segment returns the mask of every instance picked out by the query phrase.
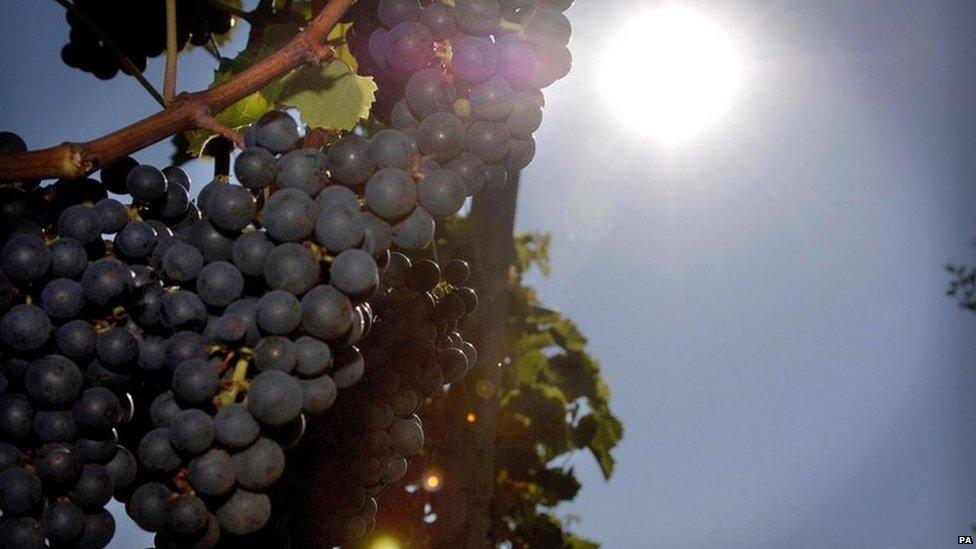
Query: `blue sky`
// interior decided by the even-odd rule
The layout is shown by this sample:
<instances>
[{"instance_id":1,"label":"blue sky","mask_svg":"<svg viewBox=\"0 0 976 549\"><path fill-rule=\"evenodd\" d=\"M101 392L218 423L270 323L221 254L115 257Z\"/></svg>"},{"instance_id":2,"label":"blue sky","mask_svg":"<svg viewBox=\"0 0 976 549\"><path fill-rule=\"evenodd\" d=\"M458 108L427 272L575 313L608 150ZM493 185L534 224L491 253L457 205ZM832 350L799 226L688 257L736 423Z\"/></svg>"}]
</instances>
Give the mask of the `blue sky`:
<instances>
[{"instance_id":1,"label":"blue sky","mask_svg":"<svg viewBox=\"0 0 976 549\"><path fill-rule=\"evenodd\" d=\"M696 138L670 150L643 136L635 119L626 123L602 91L607 39L627 20L654 1L579 2L569 13L574 23L574 73L550 89L536 160L523 176L517 226L554 233L552 277L535 280L545 301L577 319L602 364L627 435L617 453L618 473L606 484L586 454L573 460L585 483L579 498L558 511L581 517L575 528L610 547L857 548L876 544L894 548L947 547L976 520L976 315L962 313L945 297L944 261L970 258L976 227L976 4L964 2L694 2L695 8L721 22L748 62L744 86L725 117ZM155 104L129 79L102 82L61 65L58 54L67 28L55 2L8 0L0 4L1 128L17 131L34 147L100 135L156 110ZM199 52L182 61L180 88L197 90L209 82L211 61ZM170 148L166 144L136 155L142 161L164 164ZM115 548L138 545L129 531L115 540ZM193 168L197 186L206 180L207 165ZM159 83L161 64L155 61L146 76Z\"/></svg>"}]
</instances>

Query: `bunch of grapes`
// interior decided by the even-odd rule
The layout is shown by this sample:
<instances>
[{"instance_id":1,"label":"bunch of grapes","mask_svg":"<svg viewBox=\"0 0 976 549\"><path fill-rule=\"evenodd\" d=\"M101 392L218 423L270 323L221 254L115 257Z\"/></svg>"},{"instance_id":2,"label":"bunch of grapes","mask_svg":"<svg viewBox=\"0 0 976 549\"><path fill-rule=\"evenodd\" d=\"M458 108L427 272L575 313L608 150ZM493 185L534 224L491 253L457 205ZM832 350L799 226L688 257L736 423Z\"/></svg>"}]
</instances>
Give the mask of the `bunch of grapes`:
<instances>
[{"instance_id":1,"label":"bunch of grapes","mask_svg":"<svg viewBox=\"0 0 976 549\"><path fill-rule=\"evenodd\" d=\"M422 153L436 163L453 168L467 175L472 186L486 186L491 191L505 186L508 173L524 169L536 154L533 133L541 124L543 100L541 90L568 74L572 60L568 46L572 29L564 13L573 0L464 0L428 2L417 0L371 0L357 3L351 10L352 29L348 35L350 47L360 63L361 71L375 76L380 85L378 111L382 111L392 126L414 135Z\"/></svg>"},{"instance_id":2,"label":"bunch of grapes","mask_svg":"<svg viewBox=\"0 0 976 549\"><path fill-rule=\"evenodd\" d=\"M139 71L145 71L147 58L159 56L166 48L166 23L165 0L74 0L74 7L103 32L132 62ZM66 65L92 73L100 79L112 79L121 68L117 57L91 28L74 13L68 11L66 17L70 27L69 41L62 49L61 56ZM208 42L212 35L223 35L232 28L231 14L214 6L212 2L205 0L177 0L177 43L181 50L188 41L194 45L202 45Z\"/></svg>"},{"instance_id":3,"label":"bunch of grapes","mask_svg":"<svg viewBox=\"0 0 976 549\"><path fill-rule=\"evenodd\" d=\"M389 485L403 479L410 458L422 452L425 440L420 411L423 402L447 385L460 381L479 359L473 345L463 340L457 325L477 308L477 298L472 289L463 286L469 274L467 263L456 259L445 264L443 275L437 263L426 259L413 263L405 256L395 252L381 279L381 289L374 302L377 322L363 342L366 371L362 382L341 397L327 420L314 427L308 438L329 444L330 452L320 456L306 454L295 462L283 493L298 500L292 501L288 521L281 527L289 532L295 546L329 546L354 541L373 529L377 509L376 496ZM325 507L315 502L331 502Z\"/></svg>"},{"instance_id":4,"label":"bunch of grapes","mask_svg":"<svg viewBox=\"0 0 976 549\"><path fill-rule=\"evenodd\" d=\"M127 158L102 169L100 181L90 179L4 188L0 257L0 470L0 545L103 547L113 535L114 520L102 507L114 494L139 526L155 533L158 547L213 547L219 540L255 534L271 519L273 489L285 470L285 451L301 442L309 418L323 418L336 401L338 391L351 388L363 377L367 363L357 346L377 322L385 323L379 333L400 332L397 345L429 346L425 368L412 372L419 379L437 370L438 387L444 378L434 344L469 354L451 368L450 380L467 370L474 349L459 338L436 340L473 308L472 291L441 283L436 264L426 261L412 267L405 255L389 253L392 245L404 250L426 247L433 235L433 215L455 214L466 196L462 178L442 167L423 173L414 142L399 130L380 132L368 140L349 134L321 150L302 147L298 126L290 115L275 111L264 116L245 133L248 146L235 160L236 184L220 178L204 186L194 202L188 198L189 177L177 166L159 170ZM440 331L403 324L404 308L387 303L408 292L380 282L381 275L414 278L412 307L437 315ZM20 139L3 133L3 149L22 150ZM128 205L108 194L129 197ZM390 314L377 315L373 303Z\"/></svg>"}]
</instances>

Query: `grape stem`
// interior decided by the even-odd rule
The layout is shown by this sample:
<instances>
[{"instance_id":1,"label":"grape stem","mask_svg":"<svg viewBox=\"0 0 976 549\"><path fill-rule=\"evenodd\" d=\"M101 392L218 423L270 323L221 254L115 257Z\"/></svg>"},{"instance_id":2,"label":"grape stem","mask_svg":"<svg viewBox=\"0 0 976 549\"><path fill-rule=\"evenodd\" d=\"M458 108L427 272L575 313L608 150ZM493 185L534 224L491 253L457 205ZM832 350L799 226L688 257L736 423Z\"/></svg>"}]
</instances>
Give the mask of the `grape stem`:
<instances>
[{"instance_id":1,"label":"grape stem","mask_svg":"<svg viewBox=\"0 0 976 549\"><path fill-rule=\"evenodd\" d=\"M234 403L240 390L247 388L249 384L247 380L247 372L250 361L247 357L242 357L236 362L230 382L230 385L218 395L219 406L228 406Z\"/></svg>"},{"instance_id":2,"label":"grape stem","mask_svg":"<svg viewBox=\"0 0 976 549\"><path fill-rule=\"evenodd\" d=\"M302 65L323 63L334 57L334 50L325 44L326 37L342 16L356 0L331 0L308 25L305 29L297 34L283 47L222 84L206 90L177 96L171 105L157 113L114 132L88 142L68 142L47 149L13 153L0 153L0 183L35 179L58 178L80 178L124 156L147 147L182 131L199 128L199 124L234 103Z\"/></svg>"},{"instance_id":3,"label":"grape stem","mask_svg":"<svg viewBox=\"0 0 976 549\"><path fill-rule=\"evenodd\" d=\"M163 94L166 105L172 104L175 98L176 79L178 55L177 40L177 31L176 0L166 0L165 11L166 9L166 58L163 90Z\"/></svg>"},{"instance_id":4,"label":"grape stem","mask_svg":"<svg viewBox=\"0 0 976 549\"><path fill-rule=\"evenodd\" d=\"M75 7L69 0L54 0L73 15L95 35L104 46L108 48L117 59L124 71L135 79L162 107L166 106L163 96L143 75L135 65L108 36L102 29L83 12Z\"/></svg>"}]
</instances>

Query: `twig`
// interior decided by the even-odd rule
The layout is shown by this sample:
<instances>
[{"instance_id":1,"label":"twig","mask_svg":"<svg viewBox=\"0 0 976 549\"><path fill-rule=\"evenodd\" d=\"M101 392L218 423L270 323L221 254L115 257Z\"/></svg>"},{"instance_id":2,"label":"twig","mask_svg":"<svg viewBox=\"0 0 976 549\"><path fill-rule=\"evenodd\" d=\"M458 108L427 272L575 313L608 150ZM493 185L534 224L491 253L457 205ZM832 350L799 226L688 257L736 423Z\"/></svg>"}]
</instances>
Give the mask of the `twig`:
<instances>
[{"instance_id":1,"label":"twig","mask_svg":"<svg viewBox=\"0 0 976 549\"><path fill-rule=\"evenodd\" d=\"M117 59L125 72L134 78L161 106L165 107L166 104L162 95L143 75L142 73L121 49L88 16L67 0L54 0L75 16L78 20L88 28Z\"/></svg>"},{"instance_id":2,"label":"twig","mask_svg":"<svg viewBox=\"0 0 976 549\"><path fill-rule=\"evenodd\" d=\"M166 0L166 58L163 91L163 95L167 105L172 104L175 97L177 64L178 57L177 38L176 0Z\"/></svg>"},{"instance_id":3,"label":"twig","mask_svg":"<svg viewBox=\"0 0 976 549\"><path fill-rule=\"evenodd\" d=\"M208 113L199 112L194 120L194 125L199 128L209 130L225 138L230 141L239 148L244 148L244 143L243 139L239 133L227 127L220 123L212 116Z\"/></svg>"},{"instance_id":4,"label":"twig","mask_svg":"<svg viewBox=\"0 0 976 549\"><path fill-rule=\"evenodd\" d=\"M212 115L218 113L240 99L262 88L283 75L304 64L320 64L332 58L335 52L324 43L330 31L355 0L332 0L307 26L282 48L243 71L227 82L207 90L178 96L172 105L153 115L112 133L88 142L80 143L69 142L47 149L16 153L0 153L0 182L14 182L24 180L52 178L77 178L82 177L121 157L149 146L179 132L197 127L201 114Z\"/></svg>"}]
</instances>

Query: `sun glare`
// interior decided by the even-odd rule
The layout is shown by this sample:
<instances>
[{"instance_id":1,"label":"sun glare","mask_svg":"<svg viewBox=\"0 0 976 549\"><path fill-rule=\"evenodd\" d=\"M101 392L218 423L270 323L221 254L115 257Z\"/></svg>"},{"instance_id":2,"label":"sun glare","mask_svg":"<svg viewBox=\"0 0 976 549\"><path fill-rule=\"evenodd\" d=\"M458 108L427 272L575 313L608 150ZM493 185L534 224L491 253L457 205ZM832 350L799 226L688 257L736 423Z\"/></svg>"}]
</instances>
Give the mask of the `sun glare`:
<instances>
[{"instance_id":1,"label":"sun glare","mask_svg":"<svg viewBox=\"0 0 976 549\"><path fill-rule=\"evenodd\" d=\"M712 19L687 7L667 6L649 11L635 17L624 26L609 47L602 81L605 86L604 95L624 122L640 132L669 145L676 145L687 141L714 123L728 110L740 85L741 61L727 33Z\"/></svg>"}]
</instances>

